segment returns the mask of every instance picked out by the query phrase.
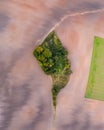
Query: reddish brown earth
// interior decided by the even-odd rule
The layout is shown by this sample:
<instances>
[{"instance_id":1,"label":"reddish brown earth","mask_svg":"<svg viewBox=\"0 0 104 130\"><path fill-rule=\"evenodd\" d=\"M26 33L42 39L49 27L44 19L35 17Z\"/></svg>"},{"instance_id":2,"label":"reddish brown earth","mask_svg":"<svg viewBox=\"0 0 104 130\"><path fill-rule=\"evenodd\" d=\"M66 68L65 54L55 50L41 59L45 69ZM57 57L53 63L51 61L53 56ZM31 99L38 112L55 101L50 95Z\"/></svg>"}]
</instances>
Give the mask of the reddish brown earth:
<instances>
[{"instance_id":1,"label":"reddish brown earth","mask_svg":"<svg viewBox=\"0 0 104 130\"><path fill-rule=\"evenodd\" d=\"M103 112L104 108L104 102L84 98L88 76L90 64L93 45L94 36L104 37L104 29L103 25L104 21L104 2L95 0L94 1L86 0L75 0L71 1L65 0L66 1L55 0L49 1L51 0L1 0L0 3L0 130L66 130L104 130L104 116ZM71 76L70 80L66 87L62 90L58 96L57 101L56 119L53 125L53 109L51 95L51 82L50 78L43 73L38 64L32 53L34 49L47 35L52 29L55 29L64 46L70 51L69 57L71 61L71 65L73 72Z\"/></svg>"}]
</instances>

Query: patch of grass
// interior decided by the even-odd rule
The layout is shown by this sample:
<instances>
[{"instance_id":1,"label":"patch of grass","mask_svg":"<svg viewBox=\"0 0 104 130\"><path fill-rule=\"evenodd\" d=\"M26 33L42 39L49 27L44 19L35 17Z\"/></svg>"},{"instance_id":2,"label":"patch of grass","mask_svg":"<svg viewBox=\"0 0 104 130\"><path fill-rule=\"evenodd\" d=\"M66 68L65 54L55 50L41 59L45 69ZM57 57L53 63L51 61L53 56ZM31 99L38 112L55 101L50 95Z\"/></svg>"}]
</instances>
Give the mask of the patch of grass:
<instances>
[{"instance_id":1,"label":"patch of grass","mask_svg":"<svg viewBox=\"0 0 104 130\"><path fill-rule=\"evenodd\" d=\"M56 109L56 98L60 90L68 83L69 77L72 71L71 71L70 67L70 63L67 57L68 55L68 51L62 46L61 42L55 32L56 31L52 31L46 38L42 43L41 45L37 46L33 53L42 69L47 75L51 75L53 83L52 94L53 100L53 104Z\"/></svg>"},{"instance_id":2,"label":"patch of grass","mask_svg":"<svg viewBox=\"0 0 104 130\"><path fill-rule=\"evenodd\" d=\"M90 98L98 100L104 101L104 39L99 37L95 37L94 42L93 52L92 55L92 59L91 63L89 76L88 83L86 91L86 95L85 96L86 98Z\"/></svg>"}]
</instances>

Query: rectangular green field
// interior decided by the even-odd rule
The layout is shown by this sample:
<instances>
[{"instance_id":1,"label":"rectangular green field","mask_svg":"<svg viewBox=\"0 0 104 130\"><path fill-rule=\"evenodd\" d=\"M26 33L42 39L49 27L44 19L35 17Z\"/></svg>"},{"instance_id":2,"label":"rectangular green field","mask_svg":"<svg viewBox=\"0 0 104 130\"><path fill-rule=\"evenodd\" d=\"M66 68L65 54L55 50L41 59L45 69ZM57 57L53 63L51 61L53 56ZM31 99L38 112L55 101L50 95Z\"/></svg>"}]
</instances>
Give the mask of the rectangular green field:
<instances>
[{"instance_id":1,"label":"rectangular green field","mask_svg":"<svg viewBox=\"0 0 104 130\"><path fill-rule=\"evenodd\" d=\"M86 92L85 97L88 98L99 100L104 101L104 39L96 36L94 39L94 44L91 63L90 69L88 82Z\"/></svg>"}]
</instances>

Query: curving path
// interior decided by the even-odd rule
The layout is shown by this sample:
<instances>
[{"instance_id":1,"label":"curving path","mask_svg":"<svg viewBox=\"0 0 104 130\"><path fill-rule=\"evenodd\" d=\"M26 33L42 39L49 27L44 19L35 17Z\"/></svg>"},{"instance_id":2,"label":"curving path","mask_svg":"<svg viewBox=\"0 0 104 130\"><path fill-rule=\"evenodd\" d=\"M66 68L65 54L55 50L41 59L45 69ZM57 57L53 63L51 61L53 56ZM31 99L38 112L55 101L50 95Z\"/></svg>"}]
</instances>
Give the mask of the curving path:
<instances>
[{"instance_id":1,"label":"curving path","mask_svg":"<svg viewBox=\"0 0 104 130\"><path fill-rule=\"evenodd\" d=\"M0 0L0 130L49 130L54 129L52 125L53 115L53 111L51 95L51 82L50 77L47 77L42 71L38 65L36 60L33 56L32 53L36 45L38 45L51 30L55 28L57 33L62 41L64 46L70 51L70 57L72 64L73 73L69 82L65 89L64 88L58 97L57 115L55 125L57 130L104 130L104 114L103 116L104 103L99 101L85 99L84 97L88 75L91 57L93 41L94 34L103 37L104 37L103 18L104 13L103 11L104 5L103 1L99 2L96 0L90 2L90 0L75 0L71 1L67 0L62 1L58 0L52 0L54 1L46 0ZM97 14L96 10L100 10ZM92 13L92 11L96 11Z\"/></svg>"}]
</instances>

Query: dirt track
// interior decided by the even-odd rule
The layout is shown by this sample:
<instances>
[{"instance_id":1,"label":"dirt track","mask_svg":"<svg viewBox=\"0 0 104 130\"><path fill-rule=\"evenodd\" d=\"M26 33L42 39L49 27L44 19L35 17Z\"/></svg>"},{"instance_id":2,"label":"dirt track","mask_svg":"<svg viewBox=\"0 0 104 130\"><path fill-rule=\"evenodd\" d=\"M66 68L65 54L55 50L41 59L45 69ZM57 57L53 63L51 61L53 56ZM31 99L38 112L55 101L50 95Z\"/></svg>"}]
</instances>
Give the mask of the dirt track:
<instances>
[{"instance_id":1,"label":"dirt track","mask_svg":"<svg viewBox=\"0 0 104 130\"><path fill-rule=\"evenodd\" d=\"M94 37L95 35L99 36L104 37L104 30L103 26L104 20L102 8L104 7L104 2L99 2L96 0L93 2L86 0L76 0L68 2L67 0L63 2L56 0L51 1L49 0L45 0L45 2L42 0L25 0L25 2L22 0L1 0L0 3L0 130L50 130L52 126L52 118L53 112L51 96L51 82L50 77L47 77L41 70L32 54L35 47L48 33L51 29L55 27L57 33L64 45L70 52L70 58L71 60L73 73L68 84L65 89L62 90L58 97L57 115L56 120L56 130L104 130L104 117L103 113L104 107L104 103L99 101L85 99L84 97L88 76L90 63L93 44ZM60 22L66 15L70 15L72 14L77 14L73 16L70 16L66 19ZM100 13L91 13L92 10L96 10L101 9ZM88 12L88 14L82 15L81 12ZM54 26L58 23L60 23L57 27Z\"/></svg>"},{"instance_id":2,"label":"dirt track","mask_svg":"<svg viewBox=\"0 0 104 130\"><path fill-rule=\"evenodd\" d=\"M94 39L94 36L97 36L104 37L104 30L103 26L104 20L103 21L104 13L103 11L102 13L88 14L80 16L81 15L74 17L70 17L63 21L56 29L57 33L59 36L64 45L70 52L69 58L71 59L72 69L73 73L71 77L70 81L63 91L59 94L58 100L57 115L57 124L62 121L61 125L63 126L62 130L70 130L68 129L74 130L72 129L79 130L94 130L98 129L100 130L100 124L104 129L104 126L102 126L104 122L104 117L103 113L104 107L104 102L99 101L95 100L85 99L84 97L88 79L89 70L92 52Z\"/></svg>"}]
</instances>

